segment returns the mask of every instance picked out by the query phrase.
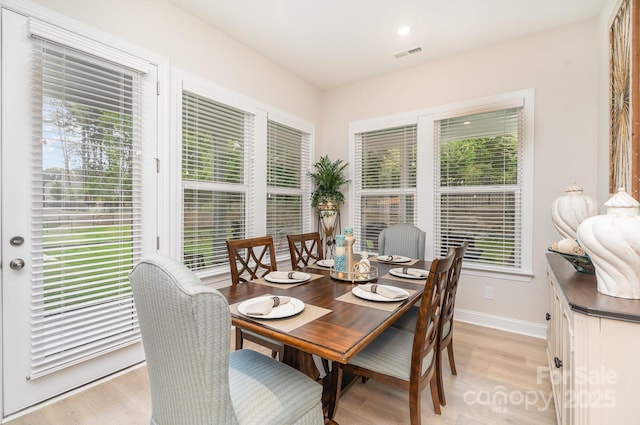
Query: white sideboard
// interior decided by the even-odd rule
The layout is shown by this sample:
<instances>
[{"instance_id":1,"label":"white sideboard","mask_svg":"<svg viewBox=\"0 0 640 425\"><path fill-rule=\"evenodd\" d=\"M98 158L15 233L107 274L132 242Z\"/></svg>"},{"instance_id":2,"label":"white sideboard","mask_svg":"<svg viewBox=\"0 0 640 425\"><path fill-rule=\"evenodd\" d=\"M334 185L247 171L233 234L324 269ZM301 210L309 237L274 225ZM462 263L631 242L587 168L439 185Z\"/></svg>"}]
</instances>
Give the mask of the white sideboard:
<instances>
[{"instance_id":1,"label":"white sideboard","mask_svg":"<svg viewBox=\"0 0 640 425\"><path fill-rule=\"evenodd\" d=\"M549 306L546 318L548 323L547 350L558 424L565 425L640 425L640 395L638 388L640 381L640 300L630 300L603 295L596 290L596 276L577 272L565 259L556 254L548 253Z\"/></svg>"}]
</instances>

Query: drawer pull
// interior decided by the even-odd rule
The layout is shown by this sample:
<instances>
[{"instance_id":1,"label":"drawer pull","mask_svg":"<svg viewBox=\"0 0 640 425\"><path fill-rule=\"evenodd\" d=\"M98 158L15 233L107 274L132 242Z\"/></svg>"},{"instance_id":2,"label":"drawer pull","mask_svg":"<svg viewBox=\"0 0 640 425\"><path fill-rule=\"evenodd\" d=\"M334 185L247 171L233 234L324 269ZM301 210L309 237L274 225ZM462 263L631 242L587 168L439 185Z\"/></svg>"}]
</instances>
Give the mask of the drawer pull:
<instances>
[{"instance_id":1,"label":"drawer pull","mask_svg":"<svg viewBox=\"0 0 640 425\"><path fill-rule=\"evenodd\" d=\"M561 368L562 366L562 361L557 357L554 358L554 363L556 368Z\"/></svg>"},{"instance_id":2,"label":"drawer pull","mask_svg":"<svg viewBox=\"0 0 640 425\"><path fill-rule=\"evenodd\" d=\"M550 313L546 313L545 317L546 321L547 321L551 320L551 316Z\"/></svg>"}]
</instances>

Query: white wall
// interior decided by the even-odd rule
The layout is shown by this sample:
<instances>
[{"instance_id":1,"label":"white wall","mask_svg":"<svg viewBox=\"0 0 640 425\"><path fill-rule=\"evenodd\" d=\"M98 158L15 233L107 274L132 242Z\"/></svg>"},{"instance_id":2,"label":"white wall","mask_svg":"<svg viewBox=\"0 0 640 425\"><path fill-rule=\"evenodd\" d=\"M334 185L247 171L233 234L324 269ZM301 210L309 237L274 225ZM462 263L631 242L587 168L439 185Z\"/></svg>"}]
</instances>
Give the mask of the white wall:
<instances>
[{"instance_id":1,"label":"white wall","mask_svg":"<svg viewBox=\"0 0 640 425\"><path fill-rule=\"evenodd\" d=\"M550 205L555 198L564 194L565 189L573 179L589 194L595 196L599 178L596 171L598 160L598 62L598 21L594 19L540 34L473 51L324 92L322 132L324 136L318 149L334 158L348 158L348 124L353 121L446 104L529 88L535 89L535 158L533 263L535 276L531 281L524 282L467 275L462 276L456 307L480 314L479 319L490 319L492 315L502 316L511 320L488 320L496 326L506 325L522 331L520 321L544 325L544 315L547 310L547 288L545 278L545 253L552 242L560 238L550 220ZM495 290L495 300L484 300L484 286L492 286ZM539 335L544 333L543 326L538 326Z\"/></svg>"}]
</instances>

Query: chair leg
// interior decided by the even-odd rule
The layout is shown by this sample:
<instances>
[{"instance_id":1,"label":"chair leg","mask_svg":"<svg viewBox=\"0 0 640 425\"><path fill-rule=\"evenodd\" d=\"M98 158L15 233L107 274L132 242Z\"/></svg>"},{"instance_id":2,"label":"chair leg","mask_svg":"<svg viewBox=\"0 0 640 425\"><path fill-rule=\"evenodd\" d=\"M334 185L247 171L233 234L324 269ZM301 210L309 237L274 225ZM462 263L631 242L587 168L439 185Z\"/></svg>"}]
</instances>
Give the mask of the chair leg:
<instances>
[{"instance_id":1,"label":"chair leg","mask_svg":"<svg viewBox=\"0 0 640 425\"><path fill-rule=\"evenodd\" d=\"M421 392L417 384L414 386L410 384L409 395L410 419L410 425L421 425Z\"/></svg>"},{"instance_id":2,"label":"chair leg","mask_svg":"<svg viewBox=\"0 0 640 425\"><path fill-rule=\"evenodd\" d=\"M453 349L453 340L452 338L447 346L448 357L451 370L452 375L457 375L457 372L455 364Z\"/></svg>"},{"instance_id":3,"label":"chair leg","mask_svg":"<svg viewBox=\"0 0 640 425\"><path fill-rule=\"evenodd\" d=\"M331 371L330 378L331 379L330 384L334 390L330 395L327 415L330 420L334 420L333 419L337 410L339 400L341 395L343 372L343 370L338 363L334 363Z\"/></svg>"},{"instance_id":4,"label":"chair leg","mask_svg":"<svg viewBox=\"0 0 640 425\"><path fill-rule=\"evenodd\" d=\"M430 387L433 405L434 407L434 412L439 415L441 414L440 403L438 395L438 390L437 379L435 375L431 378L430 385Z\"/></svg>"},{"instance_id":5,"label":"chair leg","mask_svg":"<svg viewBox=\"0 0 640 425\"><path fill-rule=\"evenodd\" d=\"M436 370L435 374L437 382L438 393L439 401L440 405L445 406L446 404L446 400L444 392L443 378L442 355L442 350L438 347L436 358Z\"/></svg>"},{"instance_id":6,"label":"chair leg","mask_svg":"<svg viewBox=\"0 0 640 425\"><path fill-rule=\"evenodd\" d=\"M235 332L235 350L239 350L242 349L243 345L243 337L241 329L236 327Z\"/></svg>"}]
</instances>

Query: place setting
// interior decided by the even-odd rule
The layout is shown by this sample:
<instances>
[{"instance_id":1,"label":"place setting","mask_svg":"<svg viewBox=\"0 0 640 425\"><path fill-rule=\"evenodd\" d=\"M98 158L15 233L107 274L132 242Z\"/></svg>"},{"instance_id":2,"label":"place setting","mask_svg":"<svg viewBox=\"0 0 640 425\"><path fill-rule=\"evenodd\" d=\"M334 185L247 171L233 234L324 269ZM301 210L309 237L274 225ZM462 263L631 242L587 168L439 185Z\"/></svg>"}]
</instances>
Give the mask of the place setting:
<instances>
[{"instance_id":1,"label":"place setting","mask_svg":"<svg viewBox=\"0 0 640 425\"><path fill-rule=\"evenodd\" d=\"M272 271L261 278L254 280L254 282L269 286L287 289L307 282L319 276L299 271Z\"/></svg>"},{"instance_id":2,"label":"place setting","mask_svg":"<svg viewBox=\"0 0 640 425\"><path fill-rule=\"evenodd\" d=\"M419 260L412 259L408 257L399 255L380 255L375 257L375 261L387 264L403 264L410 265L414 264Z\"/></svg>"},{"instance_id":3,"label":"place setting","mask_svg":"<svg viewBox=\"0 0 640 425\"><path fill-rule=\"evenodd\" d=\"M267 295L250 299L243 302L238 305L238 312L243 315L254 318L265 319L279 319L293 316L303 311L305 307L305 303L295 297Z\"/></svg>"},{"instance_id":4,"label":"place setting","mask_svg":"<svg viewBox=\"0 0 640 425\"><path fill-rule=\"evenodd\" d=\"M375 308L388 311L392 311L397 307L397 303L404 301L412 295L415 291L396 287L394 286L371 283L363 284L354 285L351 291L335 299L336 300Z\"/></svg>"},{"instance_id":5,"label":"place setting","mask_svg":"<svg viewBox=\"0 0 640 425\"><path fill-rule=\"evenodd\" d=\"M302 300L292 297L269 294L252 298L229 306L232 313L236 313L253 319L262 321L270 327L285 332L290 332L301 326L319 318L331 312L332 310L304 303Z\"/></svg>"}]
</instances>

